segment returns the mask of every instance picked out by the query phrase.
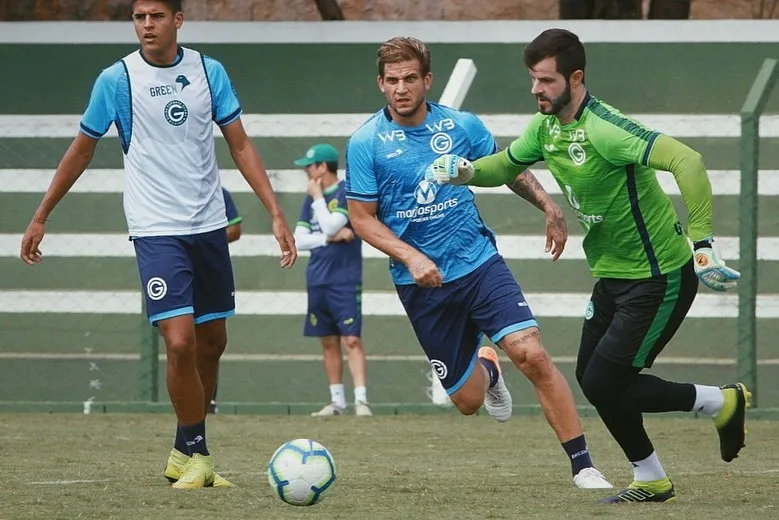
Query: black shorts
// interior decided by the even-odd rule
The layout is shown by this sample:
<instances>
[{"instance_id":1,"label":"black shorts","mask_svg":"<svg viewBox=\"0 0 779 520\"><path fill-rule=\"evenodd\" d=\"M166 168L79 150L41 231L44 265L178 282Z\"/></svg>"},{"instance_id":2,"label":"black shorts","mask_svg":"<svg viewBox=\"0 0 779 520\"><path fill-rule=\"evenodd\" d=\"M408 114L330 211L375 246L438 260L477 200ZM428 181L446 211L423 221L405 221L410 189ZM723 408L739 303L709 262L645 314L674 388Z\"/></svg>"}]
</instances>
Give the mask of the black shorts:
<instances>
[{"instance_id":1,"label":"black shorts","mask_svg":"<svg viewBox=\"0 0 779 520\"><path fill-rule=\"evenodd\" d=\"M651 367L655 359L678 329L690 308L697 293L698 280L691 260L681 267L664 275L638 280L612 279L601 279L596 283L586 313L582 334L579 356L580 363L588 361L593 351L616 363L641 369Z\"/></svg>"}]
</instances>

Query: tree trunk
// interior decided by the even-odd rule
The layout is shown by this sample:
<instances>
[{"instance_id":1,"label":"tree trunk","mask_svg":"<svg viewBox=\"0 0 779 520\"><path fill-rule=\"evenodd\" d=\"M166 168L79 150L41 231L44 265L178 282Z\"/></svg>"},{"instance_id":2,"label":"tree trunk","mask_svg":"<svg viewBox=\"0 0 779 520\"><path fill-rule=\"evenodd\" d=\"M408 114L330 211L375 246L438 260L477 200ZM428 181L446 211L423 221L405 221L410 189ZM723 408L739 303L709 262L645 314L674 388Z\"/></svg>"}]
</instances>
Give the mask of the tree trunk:
<instances>
[{"instance_id":1,"label":"tree trunk","mask_svg":"<svg viewBox=\"0 0 779 520\"><path fill-rule=\"evenodd\" d=\"M591 19L593 14L594 0L559 0L559 19Z\"/></svg>"},{"instance_id":2,"label":"tree trunk","mask_svg":"<svg viewBox=\"0 0 779 520\"><path fill-rule=\"evenodd\" d=\"M343 13L336 0L314 0L321 16L323 20L332 21L345 20Z\"/></svg>"},{"instance_id":3,"label":"tree trunk","mask_svg":"<svg viewBox=\"0 0 779 520\"><path fill-rule=\"evenodd\" d=\"M648 17L650 19L689 19L690 11L691 0L651 0Z\"/></svg>"},{"instance_id":4,"label":"tree trunk","mask_svg":"<svg viewBox=\"0 0 779 520\"><path fill-rule=\"evenodd\" d=\"M642 0L595 0L592 18L601 19L642 19Z\"/></svg>"}]
</instances>

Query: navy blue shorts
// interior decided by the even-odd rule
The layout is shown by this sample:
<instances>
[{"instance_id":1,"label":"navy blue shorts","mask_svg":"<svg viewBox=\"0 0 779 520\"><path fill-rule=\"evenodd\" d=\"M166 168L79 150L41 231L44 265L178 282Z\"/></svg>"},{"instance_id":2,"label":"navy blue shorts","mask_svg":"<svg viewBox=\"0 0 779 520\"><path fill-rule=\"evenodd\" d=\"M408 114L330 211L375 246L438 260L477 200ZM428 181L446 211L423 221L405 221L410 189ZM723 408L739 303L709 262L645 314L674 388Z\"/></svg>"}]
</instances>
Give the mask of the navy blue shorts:
<instances>
[{"instance_id":1,"label":"navy blue shorts","mask_svg":"<svg viewBox=\"0 0 779 520\"><path fill-rule=\"evenodd\" d=\"M500 255L495 255L471 273L459 279L445 283L440 288L426 288L413 285L397 285L396 289L418 339L430 363L448 394L456 392L469 377L475 365L483 334L487 335L495 344L511 333L538 325L523 295L520 287Z\"/></svg>"},{"instance_id":2,"label":"navy blue shorts","mask_svg":"<svg viewBox=\"0 0 779 520\"><path fill-rule=\"evenodd\" d=\"M320 337L332 335L351 336L360 337L362 320L361 303L362 291L361 284L337 284L332 285L308 287L308 310L304 328L304 336L313 337Z\"/></svg>"},{"instance_id":3,"label":"navy blue shorts","mask_svg":"<svg viewBox=\"0 0 779 520\"><path fill-rule=\"evenodd\" d=\"M235 288L225 228L218 230L194 235L143 237L133 239L142 286L145 296L147 318L155 326L158 321L192 313L196 324L235 315Z\"/></svg>"}]
</instances>

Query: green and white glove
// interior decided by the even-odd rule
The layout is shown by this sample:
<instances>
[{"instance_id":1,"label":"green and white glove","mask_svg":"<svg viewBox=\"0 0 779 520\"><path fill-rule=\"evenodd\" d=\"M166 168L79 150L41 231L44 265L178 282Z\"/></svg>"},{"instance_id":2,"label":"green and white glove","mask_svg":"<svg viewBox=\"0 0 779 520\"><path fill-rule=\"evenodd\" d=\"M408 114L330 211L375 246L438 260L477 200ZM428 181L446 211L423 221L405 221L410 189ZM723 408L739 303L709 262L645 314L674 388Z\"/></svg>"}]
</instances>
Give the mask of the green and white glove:
<instances>
[{"instance_id":1,"label":"green and white glove","mask_svg":"<svg viewBox=\"0 0 779 520\"><path fill-rule=\"evenodd\" d=\"M713 239L709 238L694 243L694 269L701 282L709 288L716 291L721 292L734 288L737 284L736 280L741 276L739 272L726 266L724 262L718 256L712 247Z\"/></svg>"},{"instance_id":2,"label":"green and white glove","mask_svg":"<svg viewBox=\"0 0 779 520\"><path fill-rule=\"evenodd\" d=\"M467 183L473 178L474 172L473 163L466 159L452 154L447 154L439 157L426 169L425 178L428 182L436 182L439 184L447 184L462 185Z\"/></svg>"}]
</instances>

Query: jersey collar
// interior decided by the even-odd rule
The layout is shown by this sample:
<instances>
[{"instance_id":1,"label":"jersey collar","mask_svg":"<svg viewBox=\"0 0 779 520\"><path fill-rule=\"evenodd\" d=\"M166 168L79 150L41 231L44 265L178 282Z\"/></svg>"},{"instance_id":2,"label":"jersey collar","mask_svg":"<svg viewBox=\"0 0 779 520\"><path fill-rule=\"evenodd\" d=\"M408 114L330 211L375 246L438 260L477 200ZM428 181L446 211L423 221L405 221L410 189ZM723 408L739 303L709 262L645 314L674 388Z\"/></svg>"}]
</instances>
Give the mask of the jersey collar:
<instances>
[{"instance_id":1,"label":"jersey collar","mask_svg":"<svg viewBox=\"0 0 779 520\"><path fill-rule=\"evenodd\" d=\"M579 121L585 109L589 103L591 98L589 91L587 90L584 98L574 117L574 120Z\"/></svg>"},{"instance_id":2,"label":"jersey collar","mask_svg":"<svg viewBox=\"0 0 779 520\"><path fill-rule=\"evenodd\" d=\"M394 122L393 120L388 106L384 106L383 111L384 115L389 122ZM426 101L425 103L427 108L428 114L430 114L432 110L430 103Z\"/></svg>"},{"instance_id":3,"label":"jersey collar","mask_svg":"<svg viewBox=\"0 0 779 520\"><path fill-rule=\"evenodd\" d=\"M173 67L179 64L183 57L184 52L182 47L178 45L176 58L175 58L173 63L168 65L160 65L149 62L145 57L142 49L139 50L140 55L144 62L149 65L156 68L168 68Z\"/></svg>"}]
</instances>

